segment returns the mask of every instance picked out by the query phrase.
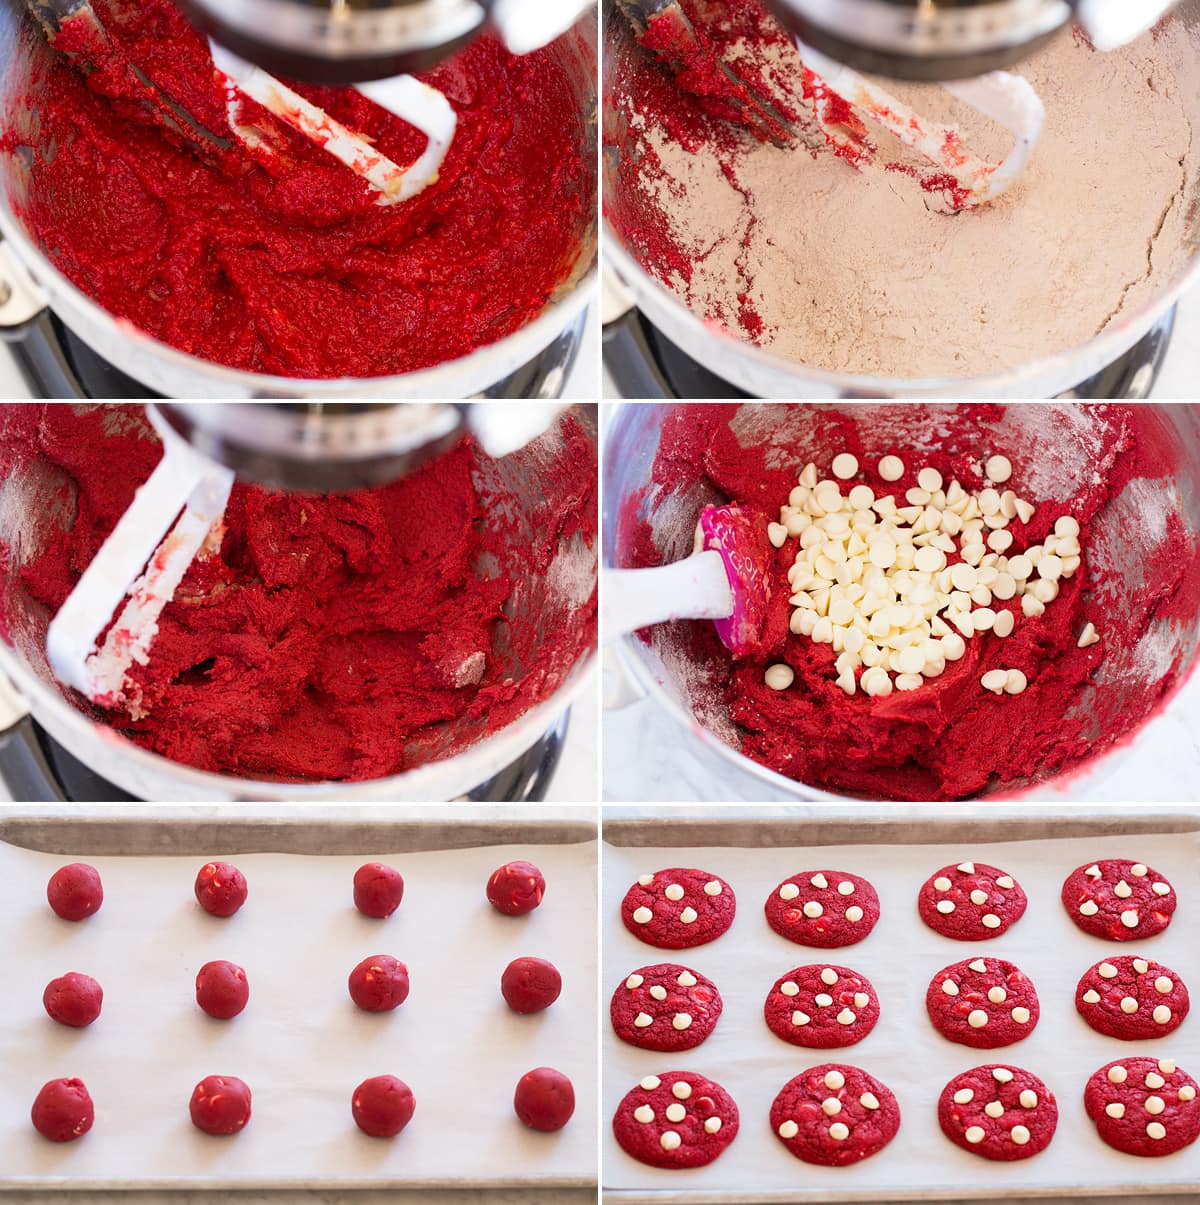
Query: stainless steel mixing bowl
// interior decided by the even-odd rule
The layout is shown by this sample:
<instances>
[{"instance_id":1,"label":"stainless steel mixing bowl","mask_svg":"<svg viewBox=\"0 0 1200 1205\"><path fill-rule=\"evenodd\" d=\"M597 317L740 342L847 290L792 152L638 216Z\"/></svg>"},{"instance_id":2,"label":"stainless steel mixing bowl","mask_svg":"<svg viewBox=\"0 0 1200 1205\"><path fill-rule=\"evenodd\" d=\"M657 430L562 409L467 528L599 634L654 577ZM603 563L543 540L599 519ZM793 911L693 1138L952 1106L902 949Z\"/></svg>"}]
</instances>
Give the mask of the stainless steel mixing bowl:
<instances>
[{"instance_id":1,"label":"stainless steel mixing bowl","mask_svg":"<svg viewBox=\"0 0 1200 1205\"><path fill-rule=\"evenodd\" d=\"M998 785L993 793L1083 798L1126 752L1144 723L1154 723L1158 707L1175 692L1196 664L1200 637L1200 597L1185 598L1187 622L1155 618L1134 647L1109 646L1094 677L1095 689L1080 701L1091 734L1116 735L1118 744L1069 767L1055 778ZM1086 553L1098 607L1122 607L1122 591L1144 584L1150 552L1171 537L1164 516L1176 513L1190 539L1200 542L1200 405L1144 405L1144 411L1172 448L1173 470L1161 480L1136 479L1097 517ZM631 635L615 644L616 672L627 677L623 703L644 696L678 722L686 748L696 750L701 764L718 764L740 799L823 800L843 798L782 776L745 757L735 745L739 735L723 707L697 686L707 679L707 667L692 660L683 637L687 625L667 624L655 628L649 643ZM726 501L705 484L679 492L655 488L653 472L665 421L690 410L686 404L620 404L606 425L603 459L604 507L602 523L605 567L631 566L633 519L649 524L663 563L691 554L697 517L705 504ZM1095 471L1088 429L1093 420L1090 407L1058 403L1008 404L997 417L979 420L998 448L1039 448L1039 467L1028 483L1036 500L1039 481L1074 480ZM818 409L852 411L870 459L907 447L915 454L939 444L939 428L948 404L812 402ZM828 459L828 452L814 444L808 404L729 403L730 424L744 446L766 443L782 458ZM1133 700L1154 702L1151 715L1130 705Z\"/></svg>"}]
</instances>

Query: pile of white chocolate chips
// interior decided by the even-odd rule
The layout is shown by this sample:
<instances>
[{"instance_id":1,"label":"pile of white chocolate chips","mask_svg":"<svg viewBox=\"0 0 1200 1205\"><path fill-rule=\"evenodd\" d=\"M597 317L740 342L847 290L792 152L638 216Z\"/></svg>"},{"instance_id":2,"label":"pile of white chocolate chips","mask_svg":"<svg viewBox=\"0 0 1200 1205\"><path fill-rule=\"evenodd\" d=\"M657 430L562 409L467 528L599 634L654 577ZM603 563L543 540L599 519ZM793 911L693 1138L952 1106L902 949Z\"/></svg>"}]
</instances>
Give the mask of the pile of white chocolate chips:
<instances>
[{"instance_id":1,"label":"pile of white chocolate chips","mask_svg":"<svg viewBox=\"0 0 1200 1205\"><path fill-rule=\"evenodd\" d=\"M844 495L840 484L858 475L858 460L846 452L832 460L833 479L819 479L815 464L807 464L767 535L776 549L795 539L799 547L787 576L792 590L790 632L833 648L838 685L848 696L860 689L870 697L917 689L965 655L967 639L984 636L1009 637L1017 624L1015 610L992 604L1018 599L1025 621L1036 620L1058 596L1060 579L1071 579L1081 568L1080 526L1074 516L1062 515L1045 541L1013 553L1014 535L1006 529L1015 518L1027 524L1036 507L1003 486L1012 475L1012 463L1002 455L991 455L982 466L987 486L971 493L955 479L946 486L938 469L923 468L901 502L891 494L880 496L867 484L852 485ZM1022 670L997 668L982 674L980 686L998 695L1022 693L1028 683ZM787 690L795 679L792 667L780 661L765 670L765 685L776 690ZM880 479L897 482L906 472L901 458L888 454L877 464ZM1089 622L1077 638L1080 648L1096 643L1100 637Z\"/></svg>"}]
</instances>

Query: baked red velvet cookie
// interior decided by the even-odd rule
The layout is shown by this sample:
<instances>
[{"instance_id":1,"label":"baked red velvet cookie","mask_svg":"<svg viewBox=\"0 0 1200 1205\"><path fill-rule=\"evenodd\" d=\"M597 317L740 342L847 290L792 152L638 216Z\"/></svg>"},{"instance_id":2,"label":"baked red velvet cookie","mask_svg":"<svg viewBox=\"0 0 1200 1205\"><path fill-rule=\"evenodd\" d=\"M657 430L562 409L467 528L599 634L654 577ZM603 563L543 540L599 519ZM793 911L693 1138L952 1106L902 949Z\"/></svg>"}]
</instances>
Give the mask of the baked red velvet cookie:
<instances>
[{"instance_id":1,"label":"baked red velvet cookie","mask_svg":"<svg viewBox=\"0 0 1200 1205\"><path fill-rule=\"evenodd\" d=\"M855 944L868 936L879 917L879 899L874 887L865 879L842 871L817 870L801 872L785 880L771 893L765 904L766 919L773 930L796 944L818 948L837 948Z\"/></svg>"},{"instance_id":2,"label":"baked red velvet cookie","mask_svg":"<svg viewBox=\"0 0 1200 1205\"><path fill-rule=\"evenodd\" d=\"M1115 955L1094 965L1080 979L1076 993L1076 1008L1091 1027L1102 1034L1124 1040L1145 1040L1165 1036L1179 1027L1187 1015L1190 1005L1188 989L1177 973L1153 960L1130 955Z\"/></svg>"},{"instance_id":3,"label":"baked red velvet cookie","mask_svg":"<svg viewBox=\"0 0 1200 1205\"><path fill-rule=\"evenodd\" d=\"M943 1132L955 1144L972 1153L995 1161L1011 1161L1030 1158L1049 1146L1057 1127L1058 1111L1055 1098L1040 1078L1025 1069L1008 1065L988 1064L973 1068L956 1076L944 1088L938 1103L938 1118Z\"/></svg>"},{"instance_id":4,"label":"baked red velvet cookie","mask_svg":"<svg viewBox=\"0 0 1200 1205\"><path fill-rule=\"evenodd\" d=\"M721 1015L723 1003L716 985L704 975L680 964L664 963L642 967L631 973L614 991L610 1006L612 1029L623 1041L640 1048L663 1052L676 1052L696 1048L711 1034Z\"/></svg>"},{"instance_id":5,"label":"baked red velvet cookie","mask_svg":"<svg viewBox=\"0 0 1200 1205\"><path fill-rule=\"evenodd\" d=\"M519 957L508 964L501 976L501 994L511 1009L519 1014L529 1014L542 1011L555 1002L561 993L562 983L561 975L555 966L547 960L534 957Z\"/></svg>"},{"instance_id":6,"label":"baked red velvet cookie","mask_svg":"<svg viewBox=\"0 0 1200 1205\"><path fill-rule=\"evenodd\" d=\"M351 972L348 979L349 994L357 1006L365 1011L380 1012L393 1010L403 1003L409 993L410 986L407 966L389 955L375 955L362 960Z\"/></svg>"},{"instance_id":7,"label":"baked red velvet cookie","mask_svg":"<svg viewBox=\"0 0 1200 1205\"><path fill-rule=\"evenodd\" d=\"M719 1157L737 1135L739 1124L738 1109L731 1096L716 1082L694 1072L673 1071L646 1077L623 1098L614 1115L613 1130L619 1144L631 1157L651 1166L674 1170L704 1166Z\"/></svg>"},{"instance_id":8,"label":"baked red velvet cookie","mask_svg":"<svg viewBox=\"0 0 1200 1205\"><path fill-rule=\"evenodd\" d=\"M797 1046L826 1049L851 1046L865 1038L875 1026L879 1016L878 996L867 978L848 968L831 964L814 964L795 968L776 980L764 1003L764 1015L767 1025L776 1035Z\"/></svg>"},{"instance_id":9,"label":"baked red velvet cookie","mask_svg":"<svg viewBox=\"0 0 1200 1205\"><path fill-rule=\"evenodd\" d=\"M1010 1045L1023 1039L1036 1027L1040 1012L1038 998L1032 982L1011 962L994 958L977 957L947 966L933 977L926 995L927 1010L934 1027L949 1040L976 1048L989 1049Z\"/></svg>"},{"instance_id":10,"label":"baked red velvet cookie","mask_svg":"<svg viewBox=\"0 0 1200 1205\"><path fill-rule=\"evenodd\" d=\"M944 867L929 878L921 888L918 897L919 913L926 925L939 934L959 941L982 941L1005 933L1024 913L1028 904L1025 893L1011 875L995 867L979 862L967 861Z\"/></svg>"},{"instance_id":11,"label":"baked red velvet cookie","mask_svg":"<svg viewBox=\"0 0 1200 1205\"><path fill-rule=\"evenodd\" d=\"M53 1142L66 1142L78 1138L90 1130L94 1122L94 1105L83 1080L75 1078L50 1080L40 1090L31 1108L31 1122L39 1134Z\"/></svg>"},{"instance_id":12,"label":"baked red velvet cookie","mask_svg":"<svg viewBox=\"0 0 1200 1205\"><path fill-rule=\"evenodd\" d=\"M207 963L199 969L196 980L196 998L198 1006L210 1017L225 1020L233 1018L242 1012L246 1006L249 996L248 980L244 969L230 961L219 960Z\"/></svg>"},{"instance_id":13,"label":"baked red velvet cookie","mask_svg":"<svg viewBox=\"0 0 1200 1205\"><path fill-rule=\"evenodd\" d=\"M515 861L497 868L489 878L486 889L487 898L495 909L505 915L518 916L527 914L540 905L546 891L546 881L541 871L532 863L525 861Z\"/></svg>"},{"instance_id":14,"label":"baked red velvet cookie","mask_svg":"<svg viewBox=\"0 0 1200 1205\"><path fill-rule=\"evenodd\" d=\"M248 893L247 883L243 874L234 865L223 862L210 862L201 867L195 882L195 895L202 908L211 915L224 918L234 915L246 901Z\"/></svg>"},{"instance_id":15,"label":"baked red velvet cookie","mask_svg":"<svg viewBox=\"0 0 1200 1205\"><path fill-rule=\"evenodd\" d=\"M1123 859L1105 859L1079 867L1063 882L1062 899L1070 918L1084 932L1113 941L1127 941L1151 937L1167 929L1178 902L1173 887L1165 877L1146 865Z\"/></svg>"},{"instance_id":16,"label":"baked red velvet cookie","mask_svg":"<svg viewBox=\"0 0 1200 1205\"><path fill-rule=\"evenodd\" d=\"M850 1065L826 1063L808 1069L785 1084L771 1105L770 1120L773 1131L794 1156L810 1164L841 1167L858 1162L880 1152L895 1136L900 1126L900 1111L895 1096L886 1086L863 1070Z\"/></svg>"},{"instance_id":17,"label":"baked red velvet cookie","mask_svg":"<svg viewBox=\"0 0 1200 1205\"><path fill-rule=\"evenodd\" d=\"M76 922L96 913L103 902L103 888L98 870L88 864L74 863L62 867L53 874L47 883L47 899L52 910L63 919Z\"/></svg>"},{"instance_id":18,"label":"baked red velvet cookie","mask_svg":"<svg viewBox=\"0 0 1200 1205\"><path fill-rule=\"evenodd\" d=\"M402 901L404 892L404 879L398 870L380 863L366 863L356 871L353 880L353 898L356 909L363 915L377 919L385 919L394 913Z\"/></svg>"},{"instance_id":19,"label":"baked red velvet cookie","mask_svg":"<svg viewBox=\"0 0 1200 1205\"><path fill-rule=\"evenodd\" d=\"M80 973L70 972L50 982L44 990L43 1003L48 1016L61 1024L75 1028L87 1027L98 1018L102 1010L103 994L101 986L94 978Z\"/></svg>"},{"instance_id":20,"label":"baked red velvet cookie","mask_svg":"<svg viewBox=\"0 0 1200 1205\"><path fill-rule=\"evenodd\" d=\"M199 1129L211 1135L224 1136L235 1134L245 1127L251 1116L251 1093L249 1088L240 1078L229 1076L209 1076L202 1080L193 1091L189 1107L192 1122Z\"/></svg>"},{"instance_id":21,"label":"baked red velvet cookie","mask_svg":"<svg viewBox=\"0 0 1200 1205\"><path fill-rule=\"evenodd\" d=\"M520 1121L530 1128L544 1132L554 1132L562 1129L573 1115L575 1104L573 1085L567 1076L553 1068L539 1067L528 1072L518 1081L514 1094L514 1109Z\"/></svg>"},{"instance_id":22,"label":"baked red velvet cookie","mask_svg":"<svg viewBox=\"0 0 1200 1205\"><path fill-rule=\"evenodd\" d=\"M1100 1068L1088 1080L1084 1094L1084 1105L1102 1140L1117 1150L1133 1155L1150 1157L1169 1155L1193 1143L1200 1134L1200 1104L1197 1100L1197 1083L1171 1060L1143 1056L1117 1060Z\"/></svg>"},{"instance_id":23,"label":"baked red velvet cookie","mask_svg":"<svg viewBox=\"0 0 1200 1205\"><path fill-rule=\"evenodd\" d=\"M364 1080L354 1091L352 1098L352 1114L358 1128L369 1136L391 1138L400 1133L412 1118L415 1108L415 1099L409 1087L395 1076L381 1075Z\"/></svg>"},{"instance_id":24,"label":"baked red velvet cookie","mask_svg":"<svg viewBox=\"0 0 1200 1205\"><path fill-rule=\"evenodd\" d=\"M729 884L719 877L696 868L670 868L651 874L642 875L626 894L622 903L622 919L627 929L645 943L661 948L672 949L692 948L711 942L726 932L732 922L736 908L735 894Z\"/></svg>"}]
</instances>

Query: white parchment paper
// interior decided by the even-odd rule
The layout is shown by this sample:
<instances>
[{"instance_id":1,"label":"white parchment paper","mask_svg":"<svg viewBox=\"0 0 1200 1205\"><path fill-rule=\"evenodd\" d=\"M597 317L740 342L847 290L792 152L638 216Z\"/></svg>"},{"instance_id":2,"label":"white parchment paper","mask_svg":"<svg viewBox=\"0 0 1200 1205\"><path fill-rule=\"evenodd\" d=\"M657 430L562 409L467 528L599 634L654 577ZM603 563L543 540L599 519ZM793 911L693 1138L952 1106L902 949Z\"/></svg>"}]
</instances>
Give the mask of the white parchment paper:
<instances>
[{"instance_id":1,"label":"white parchment paper","mask_svg":"<svg viewBox=\"0 0 1200 1205\"><path fill-rule=\"evenodd\" d=\"M1200 834L919 846L830 846L810 848L604 848L604 1000L633 968L661 961L680 961L713 978L723 996L724 1012L712 1036L698 1048L675 1056L642 1051L616 1039L606 1018L604 1045L604 1184L611 1189L640 1190L682 1200L710 1191L704 1199L736 1200L740 1190L756 1198L840 1200L878 1196L976 1196L989 1201L1009 1191L1200 1185L1200 1142L1169 1158L1139 1158L1119 1153L1101 1142L1081 1103L1084 1084L1093 1071L1115 1058L1141 1054L1174 1058L1183 1069L1200 1078ZM847 1169L817 1167L795 1160L769 1128L769 1106L783 1084L807 1067L830 1060L861 1066L892 1088L902 1111L901 1131L883 1152ZM612 1137L610 1119L623 1096L644 1076L677 1068L709 1075L731 1092L740 1110L741 1130L717 1162L691 1172L647 1168L625 1154ZM936 1105L943 1086L959 1071L988 1062L1012 1062L1039 1074L1057 1098L1060 1114L1055 1140L1040 1156L1009 1164L987 1161L948 1142L937 1123ZM976 1050L944 1040L931 1026L923 1004L929 981L944 965L978 955L1007 958L1029 974L1040 996L1041 1020L1028 1039L1000 1050ZM775 979L792 967L825 961L864 972L879 993L882 1016L870 1036L853 1047L825 1052L790 1046L767 1030L761 1011ZM1193 1012L1173 1035L1150 1042L1124 1042L1095 1033L1076 1013L1073 993L1083 971L1109 953L1146 954L1177 971L1193 993ZM1105 856L1145 861L1172 881L1180 903L1167 932L1144 942L1110 943L1084 934L1069 920L1059 898L1064 878L1077 866ZM691 951L661 951L637 941L621 924L620 899L638 875L674 866L698 867L724 877L735 890L739 908L728 934ZM879 891L882 916L869 938L851 947L823 951L795 945L768 928L763 903L780 880L807 869L845 870L865 876ZM993 864L1016 876L1030 898L1027 913L1008 933L988 941L967 944L939 936L921 923L915 903L919 886L939 867L968 860Z\"/></svg>"},{"instance_id":2,"label":"white parchment paper","mask_svg":"<svg viewBox=\"0 0 1200 1205\"><path fill-rule=\"evenodd\" d=\"M231 858L248 877L249 901L232 919L220 920L201 912L193 896L193 878L206 857L116 858L65 857L0 846L0 1185L61 1180L98 1185L184 1183L235 1185L426 1183L595 1182L596 976L595 924L596 844L586 843L343 857L248 855ZM30 1127L29 1107L44 1081L65 1075L83 1078L96 1104L96 1125L83 1139L59 1146L45 1141ZM577 1100L574 1119L558 1134L533 1133L516 1120L511 1099L519 1076L545 1064L571 1077ZM415 1118L393 1141L367 1138L353 1123L349 1099L359 1081L376 1074L397 1074L416 1094ZM191 1126L187 1106L195 1084L208 1074L236 1074L253 1090L253 1117L237 1137L211 1138ZM407 1001L391 1014L368 1014L356 1009L347 992L348 973L364 956L389 953L408 965L412 987ZM548 958L563 972L563 994L549 1010L527 1017L510 1012L498 991L502 968L521 954ZM45 883L55 868L76 859L98 867L106 890L102 910L80 924L61 921L46 906ZM40 1002L45 983L71 969L93 975L105 990L103 1015L88 1029L72 1031L48 1019ZM485 880L496 866L517 858L535 861L548 880L545 902L525 918L503 918L485 901ZM195 1005L194 980L199 966L217 958L245 966L251 988L248 1009L228 1023L207 1018ZM352 908L352 873L368 859L395 865L405 877L405 900L387 921L366 919Z\"/></svg>"}]
</instances>

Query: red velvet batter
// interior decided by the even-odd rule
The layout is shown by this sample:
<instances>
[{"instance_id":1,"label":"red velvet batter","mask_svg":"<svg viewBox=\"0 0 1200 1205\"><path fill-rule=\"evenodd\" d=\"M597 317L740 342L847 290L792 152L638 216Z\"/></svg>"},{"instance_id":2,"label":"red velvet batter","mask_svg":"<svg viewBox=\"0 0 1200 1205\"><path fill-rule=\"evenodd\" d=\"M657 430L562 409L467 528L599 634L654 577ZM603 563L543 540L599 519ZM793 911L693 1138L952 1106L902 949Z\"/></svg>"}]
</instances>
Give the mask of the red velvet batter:
<instances>
[{"instance_id":1,"label":"red velvet batter","mask_svg":"<svg viewBox=\"0 0 1200 1205\"><path fill-rule=\"evenodd\" d=\"M1144 407L1109 405L1092 409L1103 442L1091 479L1064 483L1058 497L1029 497L1038 509L1027 526L1016 519L1009 527L1021 548L1044 539L1058 516L1071 512L1082 524L1083 572L1060 583L1061 592L1036 622L1018 621L1011 637L968 640L966 655L919 689L878 698L845 695L836 684L832 647L790 634L787 573L796 553L792 540L775 554L777 580L762 653L735 661L709 622L678 625L682 646L707 682L692 699L702 710L723 705L736 724L742 753L781 774L829 791L900 800L959 800L1000 785L1049 778L1116 744L1152 713L1181 680L1178 658L1152 689L1141 685L1097 700L1091 678L1109 649L1132 645L1154 622L1189 619L1200 582L1200 552L1174 513L1167 520L1168 540L1143 561L1145 582L1129 581L1122 606L1101 611L1092 594L1101 577L1089 558L1091 527L1132 478L1157 479L1170 471L1172 460L1155 422ZM1045 454L1036 447L994 447L985 423L1004 412L999 405L958 406L947 421L940 451L918 457L897 445L907 470L900 482L885 483L875 475L875 461L864 452L859 422L836 413L809 411L803 450L790 448L782 420L769 448L751 439L745 447L728 425L738 406L694 405L667 421L652 475L667 497L683 492L758 510L774 520L802 465L822 448L826 470L834 452L856 454L875 493L900 493L916 486L916 472L928 464L972 490L984 485L975 463L982 449L1004 452L1014 464L1012 486L1021 494L1022 468ZM644 510L648 497L628 499L621 513L618 562L629 567L656 564L663 560ZM998 699L978 685L983 672L1002 666L1023 669L1030 681L1025 693ZM784 660L795 670L795 686L777 693L762 681L766 666ZM1101 643L1080 650L1076 639L1088 619L1101 631Z\"/></svg>"},{"instance_id":2,"label":"red velvet batter","mask_svg":"<svg viewBox=\"0 0 1200 1205\"><path fill-rule=\"evenodd\" d=\"M375 191L325 152L247 100L245 114L266 132L274 151L251 153L231 130L206 44L168 0L140 0L114 16L111 0L95 0L94 8L120 50L88 76L63 56L32 87L14 131L0 131L0 152L33 145L30 194L21 214L58 268L107 310L183 351L239 369L309 378L377 376L422 369L466 354L513 332L535 317L570 271L594 211L591 165L581 156L583 114L553 49L516 59L488 36L421 77L445 93L459 114L458 130L437 182L414 200L380 208ZM403 166L417 159L425 136L351 90L295 85L296 89L350 128L370 135L381 152ZM225 150L172 135L128 68L130 61L229 147ZM58 45L70 49L89 44L83 28L67 26Z\"/></svg>"},{"instance_id":3,"label":"red velvet batter","mask_svg":"<svg viewBox=\"0 0 1200 1205\"><path fill-rule=\"evenodd\" d=\"M470 439L406 479L375 491L320 498L234 485L219 556L196 560L164 614L149 663L131 674L142 692L142 719L117 710L97 714L139 744L180 762L226 774L280 780L358 780L392 775L449 753L506 725L554 691L595 639L596 593L580 606L564 601L523 622L511 623L504 608L529 593L525 581L546 577L562 543L577 535L593 544L597 524L595 442L570 418L560 426L561 452L538 481L545 498L526 517L534 534L525 537L505 496L486 511L475 479L483 457ZM140 420L140 408L14 405L0 408L0 467L8 475L33 462L62 477L56 505L69 517L68 530L20 569L19 587L54 613L159 459L161 446ZM11 599L0 596L0 630L11 641ZM515 564L507 544L518 547L520 576L496 565Z\"/></svg>"}]
</instances>

